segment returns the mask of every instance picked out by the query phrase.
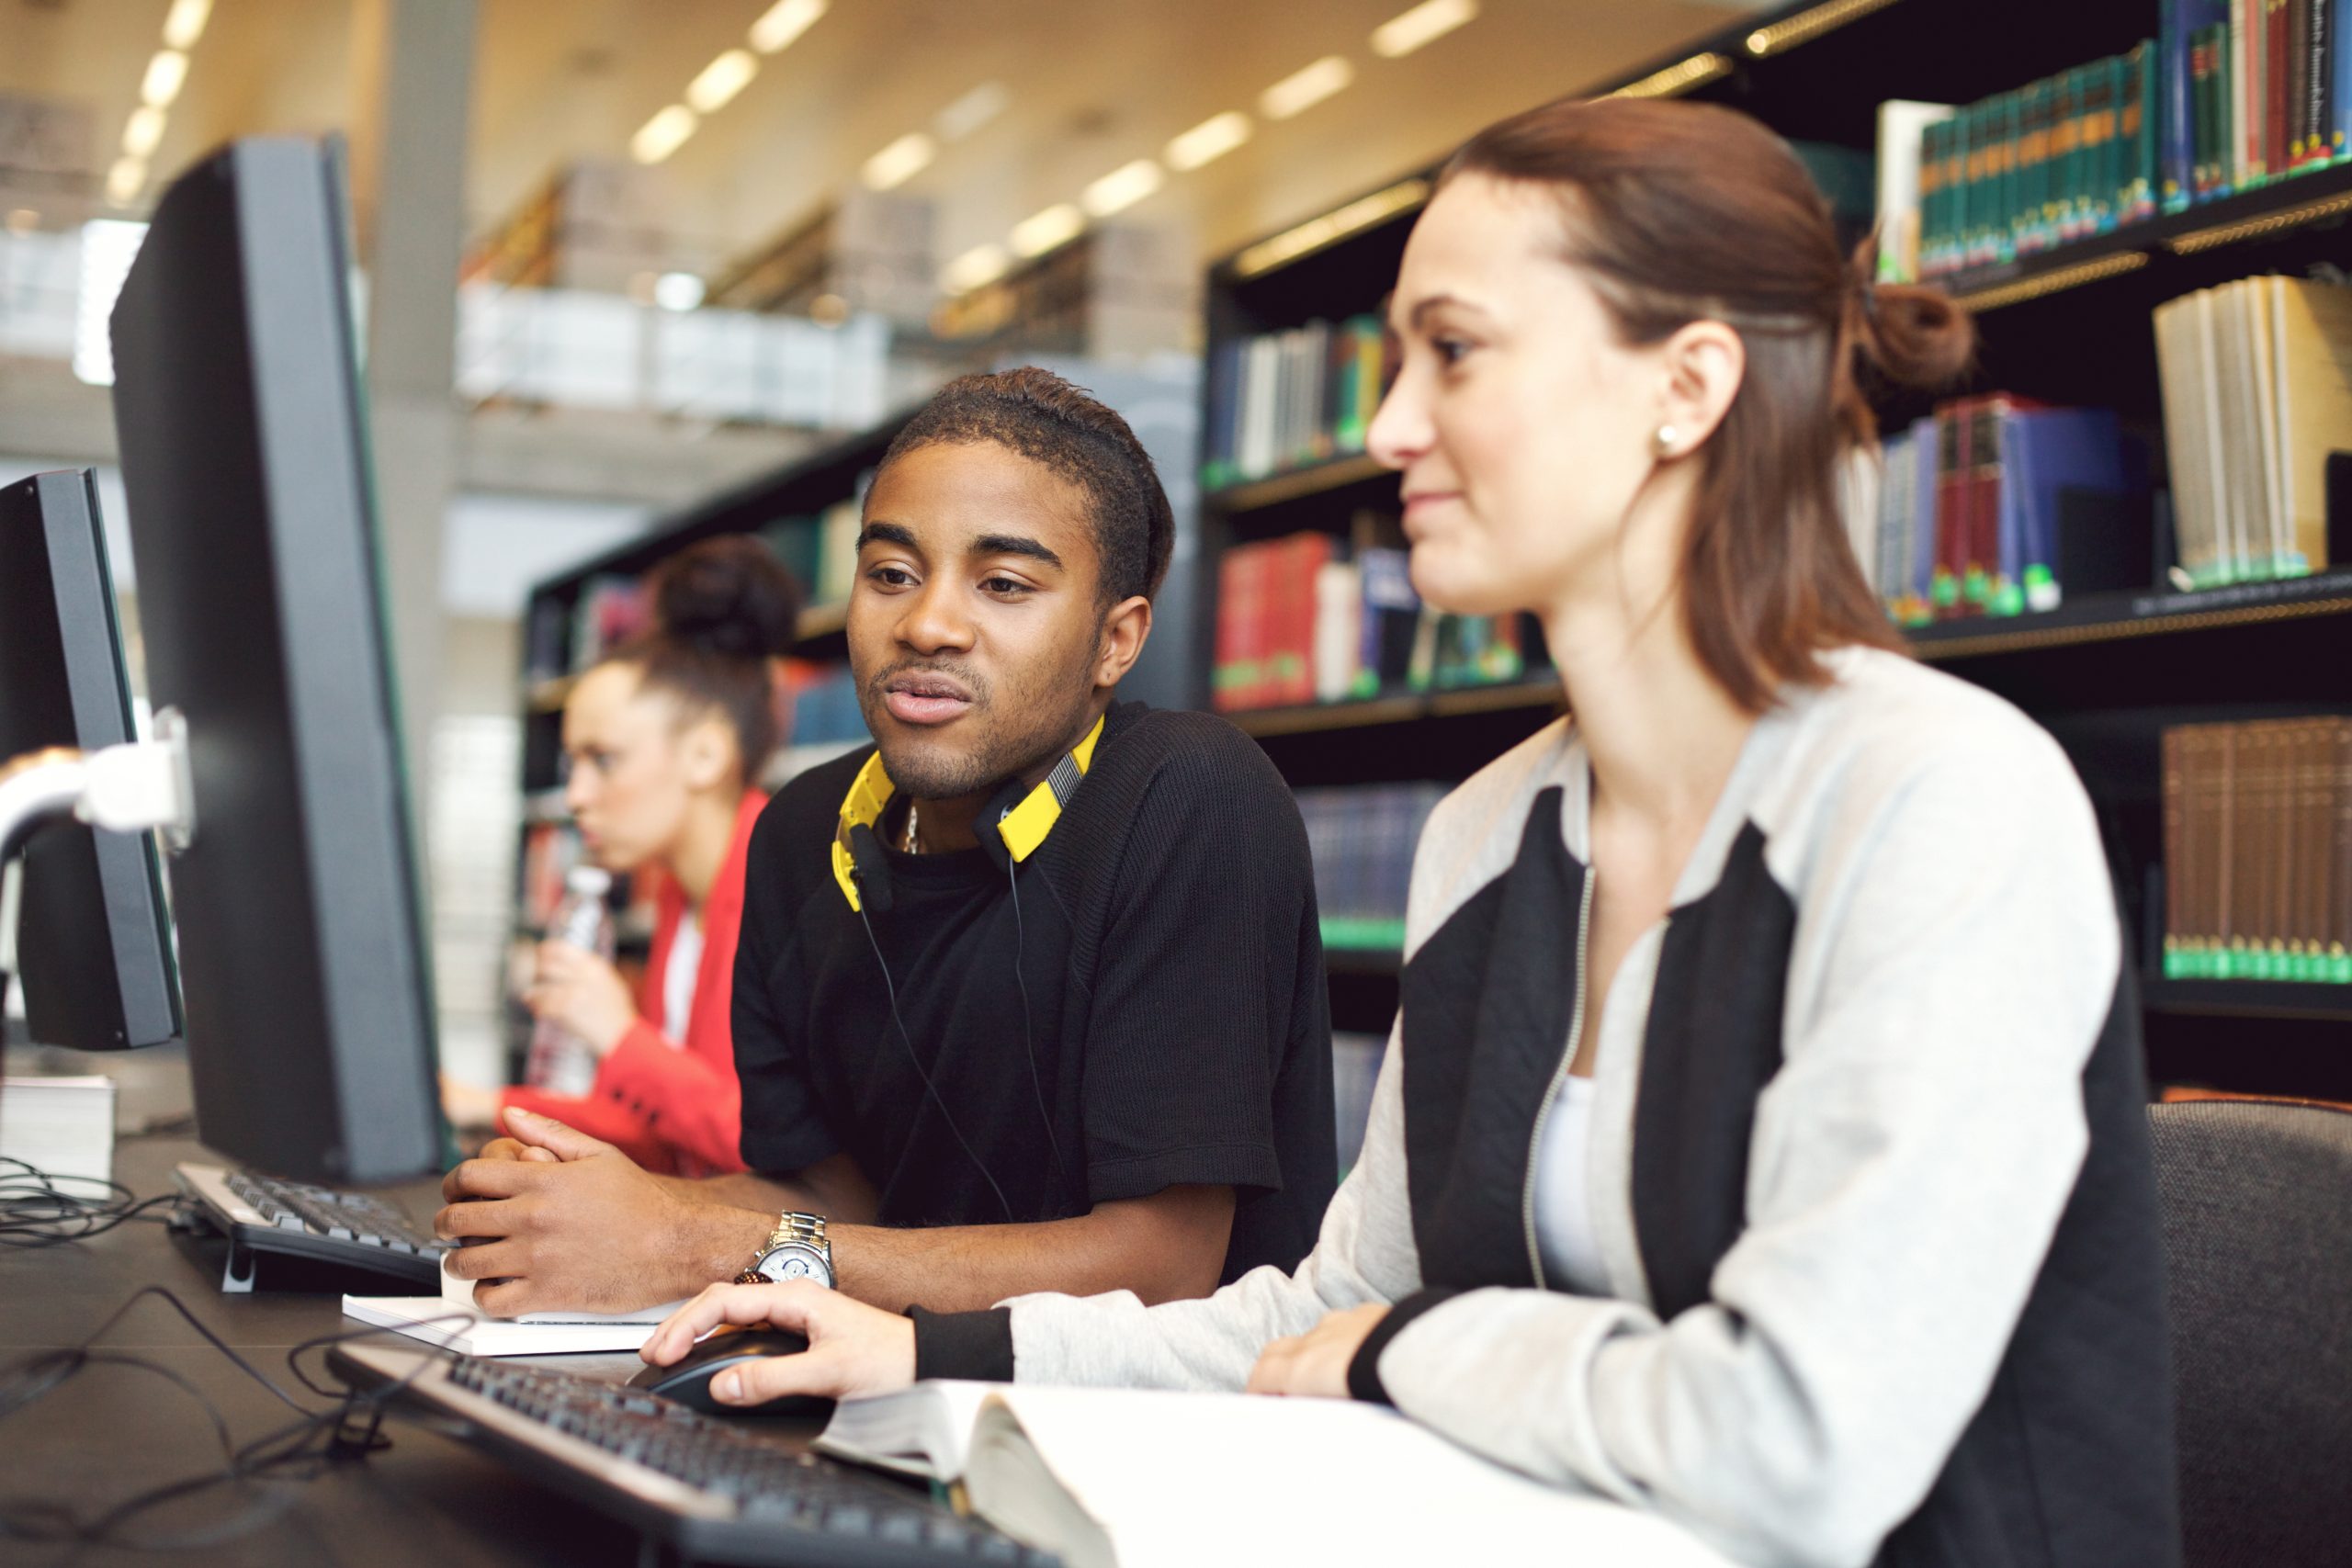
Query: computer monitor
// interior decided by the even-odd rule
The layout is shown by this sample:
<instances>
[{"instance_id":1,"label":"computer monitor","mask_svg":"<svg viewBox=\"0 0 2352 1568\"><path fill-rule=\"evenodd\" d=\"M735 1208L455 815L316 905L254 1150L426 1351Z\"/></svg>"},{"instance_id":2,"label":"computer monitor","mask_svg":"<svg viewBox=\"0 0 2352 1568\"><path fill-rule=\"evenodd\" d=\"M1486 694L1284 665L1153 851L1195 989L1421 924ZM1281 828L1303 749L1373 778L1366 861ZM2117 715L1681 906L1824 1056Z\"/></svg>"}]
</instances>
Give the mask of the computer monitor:
<instances>
[{"instance_id":1,"label":"computer monitor","mask_svg":"<svg viewBox=\"0 0 2352 1568\"><path fill-rule=\"evenodd\" d=\"M91 750L133 739L134 718L94 478L84 470L39 474L0 490L0 761L51 746ZM178 1038L182 1018L154 835L106 833L69 821L52 825L33 840L23 854L16 966L24 989L28 1025L36 1043L95 1051L159 1044Z\"/></svg>"},{"instance_id":2,"label":"computer monitor","mask_svg":"<svg viewBox=\"0 0 2352 1568\"><path fill-rule=\"evenodd\" d=\"M164 192L113 311L114 400L151 702L180 710L187 731L195 833L171 873L198 1134L207 1145L268 1172L329 1183L388 1180L430 1171L441 1155L432 1005L378 557L374 497L348 292L345 208L340 169L330 147L271 137L238 142L198 165Z\"/></svg>"}]
</instances>

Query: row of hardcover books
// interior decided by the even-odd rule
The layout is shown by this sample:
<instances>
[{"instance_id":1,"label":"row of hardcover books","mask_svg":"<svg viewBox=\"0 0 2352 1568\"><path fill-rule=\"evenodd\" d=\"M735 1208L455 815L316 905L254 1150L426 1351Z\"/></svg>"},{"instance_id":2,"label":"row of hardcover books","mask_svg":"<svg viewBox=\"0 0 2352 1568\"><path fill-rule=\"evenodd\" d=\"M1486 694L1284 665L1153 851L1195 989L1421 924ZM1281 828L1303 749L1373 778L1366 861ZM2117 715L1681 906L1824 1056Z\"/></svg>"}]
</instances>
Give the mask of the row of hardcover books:
<instances>
[{"instance_id":1,"label":"row of hardcover books","mask_svg":"<svg viewBox=\"0 0 2352 1568\"><path fill-rule=\"evenodd\" d=\"M1530 668L1532 638L1521 616L1457 616L1424 607L1409 582L1406 550L1376 547L1354 548L1329 534L1307 532L1229 548L1220 559L1211 702L1221 712L1364 698L1394 692L1418 692L1517 680Z\"/></svg>"},{"instance_id":2,"label":"row of hardcover books","mask_svg":"<svg viewBox=\"0 0 2352 1568\"><path fill-rule=\"evenodd\" d=\"M2253 188L2352 156L2352 49L2346 48L2346 28L2352 28L2352 0L2164 0L2163 39L2167 97L2176 113L2167 125L2163 197L2166 211Z\"/></svg>"},{"instance_id":3,"label":"row of hardcover books","mask_svg":"<svg viewBox=\"0 0 2352 1568\"><path fill-rule=\"evenodd\" d=\"M2158 56L2156 45L2144 41L2128 53L2093 62L1959 108L1913 105L1935 116L1917 130L1918 270L1922 277L2018 259L2156 216L2159 209Z\"/></svg>"},{"instance_id":4,"label":"row of hardcover books","mask_svg":"<svg viewBox=\"0 0 2352 1568\"><path fill-rule=\"evenodd\" d=\"M1951 400L1886 441L1878 504L1874 581L1892 617L1905 626L1972 615L2007 615L2057 608L2066 592L2126 585L2135 574L2122 502L2146 464L2121 433L2111 410L2050 408L2005 392ZM2135 573L2144 583L2148 570L2143 544Z\"/></svg>"},{"instance_id":5,"label":"row of hardcover books","mask_svg":"<svg viewBox=\"0 0 2352 1568\"><path fill-rule=\"evenodd\" d=\"M1367 430L1385 383L1385 348L1380 321L1367 314L1338 322L1318 320L1285 331L1228 340L1209 355L1209 427L1204 434L1202 486L1212 491L1364 449Z\"/></svg>"},{"instance_id":6,"label":"row of hardcover books","mask_svg":"<svg viewBox=\"0 0 2352 1568\"><path fill-rule=\"evenodd\" d=\"M1304 789L1295 792L1314 867L1318 911L1325 946L1338 950L1393 952L1402 949L1407 897L1413 855L1421 829L1446 787L1439 784L1411 783Z\"/></svg>"},{"instance_id":7,"label":"row of hardcover books","mask_svg":"<svg viewBox=\"0 0 2352 1568\"><path fill-rule=\"evenodd\" d=\"M2165 876L2163 972L2168 977L2241 979L2352 984L2352 718L2328 716L2172 728L2161 737Z\"/></svg>"},{"instance_id":8,"label":"row of hardcover books","mask_svg":"<svg viewBox=\"0 0 2352 1568\"><path fill-rule=\"evenodd\" d=\"M2154 312L2166 443L2181 567L2196 588L2303 574L2327 567L2326 470L2330 453L2352 445L2352 288L2303 279L2262 276L2170 300Z\"/></svg>"}]
</instances>

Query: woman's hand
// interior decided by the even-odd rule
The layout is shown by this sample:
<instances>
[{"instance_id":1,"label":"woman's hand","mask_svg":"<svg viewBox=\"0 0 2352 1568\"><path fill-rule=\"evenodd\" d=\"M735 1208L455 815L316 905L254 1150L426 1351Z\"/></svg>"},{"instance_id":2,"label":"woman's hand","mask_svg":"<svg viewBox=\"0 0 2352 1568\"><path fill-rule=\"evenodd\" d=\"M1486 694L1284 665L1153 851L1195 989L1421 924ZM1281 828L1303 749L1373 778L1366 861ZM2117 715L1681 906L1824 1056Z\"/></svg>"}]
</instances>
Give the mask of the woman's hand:
<instances>
[{"instance_id":1,"label":"woman's hand","mask_svg":"<svg viewBox=\"0 0 2352 1568\"><path fill-rule=\"evenodd\" d=\"M454 1078L445 1073L439 1076L439 1089L446 1117L453 1126L462 1131L476 1132L498 1127L502 1092L496 1089L487 1089Z\"/></svg>"},{"instance_id":2,"label":"woman's hand","mask_svg":"<svg viewBox=\"0 0 2352 1568\"><path fill-rule=\"evenodd\" d=\"M1255 1394L1349 1398L1347 1371L1363 1343L1390 1309L1387 1303L1375 1303L1329 1314L1306 1336L1272 1341L1263 1348L1248 1382L1247 1391Z\"/></svg>"},{"instance_id":3,"label":"woman's hand","mask_svg":"<svg viewBox=\"0 0 2352 1568\"><path fill-rule=\"evenodd\" d=\"M893 1393L914 1382L915 1356L913 1321L871 1307L808 1280L775 1283L711 1285L659 1326L639 1350L640 1358L653 1365L668 1365L682 1357L702 1335L721 1325L770 1325L804 1334L810 1345L806 1353L758 1359L719 1373L711 1382L712 1396L721 1404L749 1405L793 1394L842 1398Z\"/></svg>"},{"instance_id":4,"label":"woman's hand","mask_svg":"<svg viewBox=\"0 0 2352 1568\"><path fill-rule=\"evenodd\" d=\"M524 996L525 1002L537 1018L554 1021L586 1043L600 1057L610 1053L638 1019L636 1003L628 985L614 965L594 953L563 942L549 939L538 945L535 978Z\"/></svg>"}]
</instances>

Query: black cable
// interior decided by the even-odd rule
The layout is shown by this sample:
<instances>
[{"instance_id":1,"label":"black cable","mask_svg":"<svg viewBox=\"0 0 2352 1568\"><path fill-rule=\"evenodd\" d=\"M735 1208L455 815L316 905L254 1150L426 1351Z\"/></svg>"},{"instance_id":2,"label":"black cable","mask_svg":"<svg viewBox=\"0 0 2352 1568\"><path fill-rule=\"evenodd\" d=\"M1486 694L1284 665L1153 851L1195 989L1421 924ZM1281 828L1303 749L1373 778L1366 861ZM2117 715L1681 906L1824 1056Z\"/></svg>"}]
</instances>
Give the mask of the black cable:
<instances>
[{"instance_id":1,"label":"black cable","mask_svg":"<svg viewBox=\"0 0 2352 1568\"><path fill-rule=\"evenodd\" d=\"M1066 1179L1051 1115L1046 1107L1034 1046L1034 1024L1023 969L1025 937L1017 883L1017 866L1008 852L1005 863L1016 927L1016 953L1014 975L1021 1000L1023 1026L1024 1050L1035 1099L1046 1136L1057 1183Z\"/></svg>"},{"instance_id":2,"label":"black cable","mask_svg":"<svg viewBox=\"0 0 2352 1568\"><path fill-rule=\"evenodd\" d=\"M299 1357L321 1347L396 1332L377 1326L316 1337L287 1350L288 1368L307 1390L338 1403L318 1411L306 1407L220 1340L168 1289L152 1285L136 1292L76 1348L39 1352L0 1375L0 1421L47 1395L89 1365L118 1365L162 1376L189 1395L209 1418L222 1452L221 1468L164 1482L107 1506L94 1518L78 1519L60 1504L38 1500L0 1507L0 1540L119 1546L151 1551L209 1547L243 1536L281 1516L295 1499L292 1486L266 1483L307 1481L384 1445L378 1435L385 1405L435 1360L426 1355L404 1376L371 1393L322 1387L303 1371ZM175 1370L143 1357L96 1348L96 1341L149 1295L164 1301L237 1367L297 1413L297 1419L237 1447L217 1405ZM160 1506L228 1484L252 1485L258 1493L238 1512L176 1534L136 1536L124 1533L124 1525ZM454 1311L424 1322L460 1321L469 1314ZM354 1421L364 1417L367 1425L355 1435Z\"/></svg>"},{"instance_id":3,"label":"black cable","mask_svg":"<svg viewBox=\"0 0 2352 1568\"><path fill-rule=\"evenodd\" d=\"M950 1132L994 1194L1008 1222L1014 1220L1013 1211L995 1179L958 1129L916 1052L898 1010L892 978L861 899L858 913L883 976L892 1021L922 1082Z\"/></svg>"},{"instance_id":4,"label":"black cable","mask_svg":"<svg viewBox=\"0 0 2352 1568\"><path fill-rule=\"evenodd\" d=\"M60 1245L100 1235L132 1219L155 1217L153 1212L182 1202L175 1194L140 1200L123 1184L104 1179L54 1176L16 1157L0 1156L0 1246L34 1248ZM59 1183L70 1181L104 1189L103 1198L67 1190Z\"/></svg>"}]
</instances>

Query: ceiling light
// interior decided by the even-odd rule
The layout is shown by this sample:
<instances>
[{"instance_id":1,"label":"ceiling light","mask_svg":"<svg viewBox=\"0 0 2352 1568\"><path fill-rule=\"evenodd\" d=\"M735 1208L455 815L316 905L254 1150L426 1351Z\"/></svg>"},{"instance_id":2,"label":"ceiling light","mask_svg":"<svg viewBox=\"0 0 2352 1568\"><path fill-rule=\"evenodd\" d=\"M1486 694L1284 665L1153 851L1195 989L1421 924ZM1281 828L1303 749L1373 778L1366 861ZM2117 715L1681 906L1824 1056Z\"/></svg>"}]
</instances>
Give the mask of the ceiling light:
<instances>
[{"instance_id":1,"label":"ceiling light","mask_svg":"<svg viewBox=\"0 0 2352 1568\"><path fill-rule=\"evenodd\" d=\"M1011 232L1012 249L1022 257L1035 257L1052 250L1078 235L1085 227L1084 214L1074 204L1064 202L1048 208L1018 223Z\"/></svg>"},{"instance_id":2,"label":"ceiling light","mask_svg":"<svg viewBox=\"0 0 2352 1568\"><path fill-rule=\"evenodd\" d=\"M929 164L935 155L936 148L931 138L920 132L911 132L899 138L866 160L862 171L863 181L875 191L888 191L902 184Z\"/></svg>"},{"instance_id":3,"label":"ceiling light","mask_svg":"<svg viewBox=\"0 0 2352 1568\"><path fill-rule=\"evenodd\" d=\"M993 282L1002 276L1009 265L1009 258L1002 247L993 244L982 244L964 254L942 269L941 285L952 293L963 294Z\"/></svg>"},{"instance_id":4,"label":"ceiling light","mask_svg":"<svg viewBox=\"0 0 2352 1568\"><path fill-rule=\"evenodd\" d=\"M1477 0L1426 0L1374 28L1370 40L1373 51L1385 58L1402 58L1475 18L1478 13Z\"/></svg>"},{"instance_id":5,"label":"ceiling light","mask_svg":"<svg viewBox=\"0 0 2352 1568\"><path fill-rule=\"evenodd\" d=\"M1269 118L1278 120L1292 118L1345 88L1353 80L1353 68L1344 57L1328 55L1267 88L1259 100L1260 110Z\"/></svg>"},{"instance_id":6,"label":"ceiling light","mask_svg":"<svg viewBox=\"0 0 2352 1568\"><path fill-rule=\"evenodd\" d=\"M187 54L166 49L153 55L144 75L141 91L143 103L161 108L168 108L178 94L187 75L188 62Z\"/></svg>"},{"instance_id":7,"label":"ceiling light","mask_svg":"<svg viewBox=\"0 0 2352 1568\"><path fill-rule=\"evenodd\" d=\"M1239 110L1221 113L1170 140L1162 152L1169 167L1181 173L1199 168L1246 142L1253 131L1249 117Z\"/></svg>"},{"instance_id":8,"label":"ceiling light","mask_svg":"<svg viewBox=\"0 0 2352 1568\"><path fill-rule=\"evenodd\" d=\"M163 28L163 40L168 48L184 52L191 50L204 32L213 0L174 0Z\"/></svg>"},{"instance_id":9,"label":"ceiling light","mask_svg":"<svg viewBox=\"0 0 2352 1568\"><path fill-rule=\"evenodd\" d=\"M1080 197L1087 213L1104 219L1156 193L1165 182L1159 164L1148 158L1135 160L1087 186Z\"/></svg>"},{"instance_id":10,"label":"ceiling light","mask_svg":"<svg viewBox=\"0 0 2352 1568\"><path fill-rule=\"evenodd\" d=\"M672 105L658 112L636 132L630 142L631 155L641 164L658 164L668 157L693 134L700 122L693 110L682 105Z\"/></svg>"},{"instance_id":11,"label":"ceiling light","mask_svg":"<svg viewBox=\"0 0 2352 1568\"><path fill-rule=\"evenodd\" d=\"M165 117L163 111L151 106L142 106L132 112L124 130L121 145L123 153L128 157L143 160L152 154L159 143L165 126Z\"/></svg>"},{"instance_id":12,"label":"ceiling light","mask_svg":"<svg viewBox=\"0 0 2352 1568\"><path fill-rule=\"evenodd\" d=\"M147 167L145 160L139 157L127 155L117 159L110 168L106 182L106 193L110 202L119 207L130 205L146 184Z\"/></svg>"},{"instance_id":13,"label":"ceiling light","mask_svg":"<svg viewBox=\"0 0 2352 1568\"><path fill-rule=\"evenodd\" d=\"M736 48L718 55L688 85L685 92L686 102L699 114L707 116L718 112L750 82L759 70L758 59L748 50Z\"/></svg>"},{"instance_id":14,"label":"ceiling light","mask_svg":"<svg viewBox=\"0 0 2352 1568\"><path fill-rule=\"evenodd\" d=\"M1011 95L1001 82L989 81L974 87L941 110L933 121L933 127L942 140L953 143L969 136L998 116L1009 105Z\"/></svg>"},{"instance_id":15,"label":"ceiling light","mask_svg":"<svg viewBox=\"0 0 2352 1568\"><path fill-rule=\"evenodd\" d=\"M654 302L663 310L681 312L694 310L702 303L706 292L704 281L696 275L684 272L664 273L655 281L652 291Z\"/></svg>"},{"instance_id":16,"label":"ceiling light","mask_svg":"<svg viewBox=\"0 0 2352 1568\"><path fill-rule=\"evenodd\" d=\"M1735 68L1734 61L1723 54L1710 51L1698 54L1617 89L1605 96L1622 98L1673 97L1729 75Z\"/></svg>"},{"instance_id":17,"label":"ceiling light","mask_svg":"<svg viewBox=\"0 0 2352 1568\"><path fill-rule=\"evenodd\" d=\"M826 13L828 0L780 0L754 22L749 31L749 40L754 49L764 54L774 54L788 47Z\"/></svg>"}]
</instances>

